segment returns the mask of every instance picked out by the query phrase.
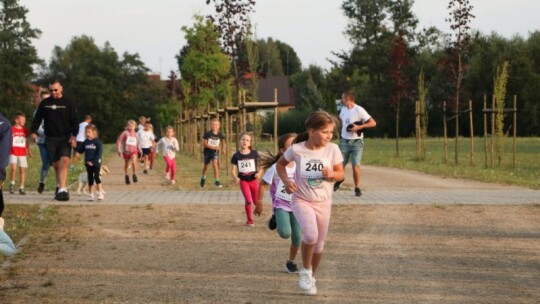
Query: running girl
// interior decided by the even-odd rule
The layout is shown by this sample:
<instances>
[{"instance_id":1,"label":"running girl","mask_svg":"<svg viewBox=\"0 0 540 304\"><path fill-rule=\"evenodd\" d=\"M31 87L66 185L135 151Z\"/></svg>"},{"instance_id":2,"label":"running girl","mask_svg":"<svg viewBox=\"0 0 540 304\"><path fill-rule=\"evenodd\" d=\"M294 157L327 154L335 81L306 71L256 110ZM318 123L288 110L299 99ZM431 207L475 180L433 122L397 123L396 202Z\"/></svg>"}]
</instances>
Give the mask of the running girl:
<instances>
[{"instance_id":1,"label":"running girl","mask_svg":"<svg viewBox=\"0 0 540 304\"><path fill-rule=\"evenodd\" d=\"M260 176L257 163L260 157L257 151L251 149L252 138L249 133L243 133L240 137L239 146L240 144L240 150L233 155L231 161L232 166L231 170L231 174L236 184L240 185L240 188L245 199L245 210L247 218L246 226L250 227L254 227L252 211L252 204L258 201L258 191L259 185L258 180Z\"/></svg>"},{"instance_id":2,"label":"running girl","mask_svg":"<svg viewBox=\"0 0 540 304\"><path fill-rule=\"evenodd\" d=\"M135 131L136 126L136 122L133 120L128 120L125 130L121 133L116 142L118 154L121 158L123 156L125 163L124 170L125 168L125 183L129 186L130 182L128 170L131 163L133 183L137 183L137 154L140 149L140 146L137 134Z\"/></svg>"},{"instance_id":3,"label":"running girl","mask_svg":"<svg viewBox=\"0 0 540 304\"><path fill-rule=\"evenodd\" d=\"M298 252L301 240L301 232L300 227L294 215L291 202L292 196L285 191L284 184L275 171L276 163L283 154L291 145L297 134L290 133L282 135L278 139L279 153L275 156L270 155L262 158L261 165L261 169L269 168L263 178L259 189L258 200L254 214L259 216L262 214L263 206L262 202L264 194L265 185L270 185L270 195L272 200L273 210L273 214L272 218L277 224L277 231L280 237L284 239L291 238L291 243L289 251L289 258L285 265L285 272L292 273L297 273L298 269L297 265L294 261ZM290 162L286 168L287 176L289 180L293 181L296 168L295 162Z\"/></svg>"},{"instance_id":4,"label":"running girl","mask_svg":"<svg viewBox=\"0 0 540 304\"><path fill-rule=\"evenodd\" d=\"M89 202L94 200L93 186L95 181L97 188L97 200L104 200L104 192L102 186L100 173L101 169L101 161L103 150L103 146L98 137L96 125L88 124L85 128L85 134L86 138L81 145L77 147L74 160L78 160L80 158L80 154L85 153L85 165L88 177L89 195Z\"/></svg>"},{"instance_id":5,"label":"running girl","mask_svg":"<svg viewBox=\"0 0 540 304\"><path fill-rule=\"evenodd\" d=\"M307 131L298 135L293 144L281 157L277 162L276 171L283 182L287 192L292 194L292 203L294 215L300 224L302 231L301 251L303 267L300 271L299 286L305 294L312 295L317 294L315 275L321 260L325 240L328 230L330 220L332 199L332 182L343 180L344 176L343 163L343 157L337 145L330 142L336 125L333 118L326 111L316 111L306 119L305 124ZM288 180L286 166L292 161L296 164L295 181Z\"/></svg>"},{"instance_id":6,"label":"running girl","mask_svg":"<svg viewBox=\"0 0 540 304\"><path fill-rule=\"evenodd\" d=\"M174 136L174 130L172 126L167 126L166 129L165 136L160 139L157 144L157 154L161 153L166 164L166 172L165 170L166 178L170 181L171 185L175 185L176 167L176 158L175 160L176 153L179 149L179 145L177 140Z\"/></svg>"}]
</instances>

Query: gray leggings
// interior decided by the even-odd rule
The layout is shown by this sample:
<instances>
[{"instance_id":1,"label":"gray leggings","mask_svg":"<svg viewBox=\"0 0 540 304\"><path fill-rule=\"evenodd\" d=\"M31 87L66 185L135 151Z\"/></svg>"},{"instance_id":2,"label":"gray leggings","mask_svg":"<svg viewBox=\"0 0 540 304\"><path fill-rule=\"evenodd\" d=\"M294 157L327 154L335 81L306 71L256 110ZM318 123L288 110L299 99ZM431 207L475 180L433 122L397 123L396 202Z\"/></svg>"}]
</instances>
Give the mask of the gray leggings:
<instances>
[{"instance_id":1,"label":"gray leggings","mask_svg":"<svg viewBox=\"0 0 540 304\"><path fill-rule=\"evenodd\" d=\"M276 208L274 211L276 217L277 227L277 231L281 238L286 239L291 238L291 242L294 247L299 247L301 243L301 228L294 215L293 212L289 212L284 210L280 208Z\"/></svg>"}]
</instances>

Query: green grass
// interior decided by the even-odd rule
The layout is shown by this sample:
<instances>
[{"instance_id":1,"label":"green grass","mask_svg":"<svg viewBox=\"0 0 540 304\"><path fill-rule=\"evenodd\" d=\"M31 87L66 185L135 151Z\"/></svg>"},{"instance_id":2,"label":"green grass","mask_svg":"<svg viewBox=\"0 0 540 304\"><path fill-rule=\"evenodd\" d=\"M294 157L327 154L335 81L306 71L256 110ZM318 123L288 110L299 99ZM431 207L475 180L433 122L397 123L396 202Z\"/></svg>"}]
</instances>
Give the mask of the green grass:
<instances>
[{"instance_id":1,"label":"green grass","mask_svg":"<svg viewBox=\"0 0 540 304\"><path fill-rule=\"evenodd\" d=\"M429 138L426 143L426 157L423 161L416 158L415 138L400 139L400 157L395 156L395 139L366 138L362 163L372 165L408 169L448 177L462 178L493 183L499 183L520 186L536 189L540 189L540 162L538 158L540 154L540 138L517 138L516 167L512 168L512 140L507 138L505 150L501 165L499 167L495 158L493 168L489 167L491 162L488 150L488 168L485 167L484 138L475 138L474 146L475 148L473 162L470 162L470 138L459 138L459 165L455 164L454 149L455 151L454 139L448 139L448 162L445 164L444 143L442 138Z\"/></svg>"}]
</instances>

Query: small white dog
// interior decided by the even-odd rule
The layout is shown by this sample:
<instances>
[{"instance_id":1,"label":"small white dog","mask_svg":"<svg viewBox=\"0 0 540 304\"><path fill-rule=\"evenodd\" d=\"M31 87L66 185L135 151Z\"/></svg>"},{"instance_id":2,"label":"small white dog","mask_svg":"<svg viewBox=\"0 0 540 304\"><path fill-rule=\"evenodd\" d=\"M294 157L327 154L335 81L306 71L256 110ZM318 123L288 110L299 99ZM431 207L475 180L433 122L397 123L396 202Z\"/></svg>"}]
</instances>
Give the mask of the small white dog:
<instances>
[{"instance_id":1,"label":"small white dog","mask_svg":"<svg viewBox=\"0 0 540 304\"><path fill-rule=\"evenodd\" d=\"M82 193L87 194L88 179L88 175L87 172L83 172L79 174L78 179L78 188L77 192L80 196ZM109 170L107 166L103 165L100 170L100 178L103 174L104 175L109 173Z\"/></svg>"}]
</instances>

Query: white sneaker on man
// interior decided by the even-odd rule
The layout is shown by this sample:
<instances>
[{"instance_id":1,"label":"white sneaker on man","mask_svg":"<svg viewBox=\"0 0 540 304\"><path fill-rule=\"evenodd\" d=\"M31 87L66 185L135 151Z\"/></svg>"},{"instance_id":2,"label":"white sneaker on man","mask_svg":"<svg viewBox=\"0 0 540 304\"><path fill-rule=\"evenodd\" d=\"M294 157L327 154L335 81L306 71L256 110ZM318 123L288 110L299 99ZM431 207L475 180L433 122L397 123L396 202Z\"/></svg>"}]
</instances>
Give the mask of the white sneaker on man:
<instances>
[{"instance_id":1,"label":"white sneaker on man","mask_svg":"<svg viewBox=\"0 0 540 304\"><path fill-rule=\"evenodd\" d=\"M299 287L303 290L304 294L309 295L316 295L317 293L316 282L315 278L313 278L311 268L310 270L303 268L300 271Z\"/></svg>"}]
</instances>

